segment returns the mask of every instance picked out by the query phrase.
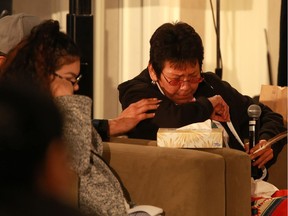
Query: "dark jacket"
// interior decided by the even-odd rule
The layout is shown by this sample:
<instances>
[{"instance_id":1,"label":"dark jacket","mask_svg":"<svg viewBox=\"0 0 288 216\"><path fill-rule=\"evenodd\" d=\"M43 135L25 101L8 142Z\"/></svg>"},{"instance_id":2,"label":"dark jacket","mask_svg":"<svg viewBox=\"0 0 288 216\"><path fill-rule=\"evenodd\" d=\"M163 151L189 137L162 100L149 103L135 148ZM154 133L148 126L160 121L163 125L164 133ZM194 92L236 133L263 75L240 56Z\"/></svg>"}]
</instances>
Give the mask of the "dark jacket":
<instances>
[{"instance_id":1,"label":"dark jacket","mask_svg":"<svg viewBox=\"0 0 288 216\"><path fill-rule=\"evenodd\" d=\"M229 107L231 121L243 142L249 139L249 117L247 113L247 110L250 105L255 103L251 97L242 95L228 83L218 78L214 73L210 72L203 73L204 81L200 83L194 96L197 101L181 105L177 105L172 101L161 93L156 85L152 84L151 81L148 70L146 69L133 79L123 83L118 86L119 94L119 99L124 109L132 103L144 98L148 98L155 97L162 100L159 107L158 107L154 118L145 120L139 123L134 130L127 135L132 138L139 138L156 140L157 132L159 128L177 128L192 123L204 121L210 118L213 108L211 104L207 98L216 95L221 95ZM259 133L259 139L265 139L267 140L286 130L283 124L283 119L281 115L274 112L268 107L259 102L262 112L262 113L259 119L260 126ZM244 150L231 132L226 123L222 123L222 124L229 135L229 146L235 149ZM277 155L283 144L277 145L277 144L273 146L274 150L274 155Z\"/></svg>"}]
</instances>

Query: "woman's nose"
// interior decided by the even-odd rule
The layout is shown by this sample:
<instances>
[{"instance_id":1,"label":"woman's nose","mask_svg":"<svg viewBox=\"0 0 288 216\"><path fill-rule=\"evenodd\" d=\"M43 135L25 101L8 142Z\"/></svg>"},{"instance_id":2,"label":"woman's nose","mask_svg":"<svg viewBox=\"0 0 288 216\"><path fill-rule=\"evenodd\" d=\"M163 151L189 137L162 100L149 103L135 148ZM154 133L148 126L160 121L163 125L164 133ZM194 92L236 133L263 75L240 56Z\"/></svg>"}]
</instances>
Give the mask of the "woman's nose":
<instances>
[{"instance_id":1,"label":"woman's nose","mask_svg":"<svg viewBox=\"0 0 288 216\"><path fill-rule=\"evenodd\" d=\"M180 87L180 89L190 89L191 87L191 83L188 81L182 81Z\"/></svg>"}]
</instances>

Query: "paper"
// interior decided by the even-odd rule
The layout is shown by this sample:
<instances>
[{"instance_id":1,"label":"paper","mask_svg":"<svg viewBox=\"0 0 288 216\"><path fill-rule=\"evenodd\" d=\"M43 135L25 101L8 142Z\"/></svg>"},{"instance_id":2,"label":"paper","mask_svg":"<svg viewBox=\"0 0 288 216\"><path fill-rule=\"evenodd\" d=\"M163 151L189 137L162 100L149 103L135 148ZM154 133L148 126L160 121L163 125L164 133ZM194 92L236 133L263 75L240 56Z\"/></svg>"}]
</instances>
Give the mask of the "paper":
<instances>
[{"instance_id":1,"label":"paper","mask_svg":"<svg viewBox=\"0 0 288 216\"><path fill-rule=\"evenodd\" d=\"M200 122L187 125L176 129L177 130L193 130L197 129L206 130L212 130L212 126L211 128L212 123L210 119L207 120L203 122Z\"/></svg>"},{"instance_id":2,"label":"paper","mask_svg":"<svg viewBox=\"0 0 288 216\"><path fill-rule=\"evenodd\" d=\"M270 183L266 182L267 181L259 180L260 179L254 180L252 177L251 179L251 196L254 197L261 197L268 198L272 196L275 192L279 190L279 189Z\"/></svg>"}]
</instances>

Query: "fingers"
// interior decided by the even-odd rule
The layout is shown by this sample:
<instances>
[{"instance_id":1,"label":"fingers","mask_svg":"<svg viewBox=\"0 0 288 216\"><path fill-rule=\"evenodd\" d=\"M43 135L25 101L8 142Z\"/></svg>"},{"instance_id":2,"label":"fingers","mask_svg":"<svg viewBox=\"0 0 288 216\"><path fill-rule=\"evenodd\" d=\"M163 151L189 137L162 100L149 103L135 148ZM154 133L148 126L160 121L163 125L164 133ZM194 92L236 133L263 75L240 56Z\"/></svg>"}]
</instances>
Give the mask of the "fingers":
<instances>
[{"instance_id":1,"label":"fingers","mask_svg":"<svg viewBox=\"0 0 288 216\"><path fill-rule=\"evenodd\" d=\"M212 103L213 109L214 109L212 115L211 114L211 119L218 121L225 122L230 121L230 118L229 107L220 95L216 95L207 99Z\"/></svg>"},{"instance_id":2,"label":"fingers","mask_svg":"<svg viewBox=\"0 0 288 216\"><path fill-rule=\"evenodd\" d=\"M220 95L215 95L207 99L211 102L211 103L214 109L217 105L218 105L222 103L224 101Z\"/></svg>"},{"instance_id":3,"label":"fingers","mask_svg":"<svg viewBox=\"0 0 288 216\"><path fill-rule=\"evenodd\" d=\"M143 120L147 118L152 118L156 115L153 113L147 113L148 111L152 111L157 109L159 107L159 103L162 101L155 98L149 98L147 99L143 99L131 104L124 110L122 112L118 118L134 118L136 122Z\"/></svg>"},{"instance_id":4,"label":"fingers","mask_svg":"<svg viewBox=\"0 0 288 216\"><path fill-rule=\"evenodd\" d=\"M135 103L134 103L130 105L134 106L136 113L138 110L138 113L143 113L148 111L157 109L161 100L159 100L156 98L150 98L148 99L143 99Z\"/></svg>"},{"instance_id":5,"label":"fingers","mask_svg":"<svg viewBox=\"0 0 288 216\"><path fill-rule=\"evenodd\" d=\"M132 116L147 112L148 111L154 110L158 108L161 101L156 98L151 98L147 99L143 99L137 102L131 104L122 112L124 112L128 115Z\"/></svg>"},{"instance_id":6,"label":"fingers","mask_svg":"<svg viewBox=\"0 0 288 216\"><path fill-rule=\"evenodd\" d=\"M258 152L262 151L260 150L264 148L267 142L268 141L261 139L263 140L260 140L258 144L251 149L250 150L250 154L255 156L254 157L254 158L259 156L260 155L262 154Z\"/></svg>"},{"instance_id":7,"label":"fingers","mask_svg":"<svg viewBox=\"0 0 288 216\"><path fill-rule=\"evenodd\" d=\"M132 105L139 106L139 107L147 105L154 105L158 104L161 100L159 100L156 98L144 98L146 99L142 99L136 102L131 104Z\"/></svg>"},{"instance_id":8,"label":"fingers","mask_svg":"<svg viewBox=\"0 0 288 216\"><path fill-rule=\"evenodd\" d=\"M260 141L255 147L250 150L250 157L253 162L253 160L255 161L251 164L254 166L258 166L258 168L261 168L269 161L274 157L273 149L271 147L265 148L264 147L267 142L266 140L260 140Z\"/></svg>"},{"instance_id":9,"label":"fingers","mask_svg":"<svg viewBox=\"0 0 288 216\"><path fill-rule=\"evenodd\" d=\"M137 118L139 122L146 119L151 118L153 118L155 115L155 113L142 113L138 115Z\"/></svg>"},{"instance_id":10,"label":"fingers","mask_svg":"<svg viewBox=\"0 0 288 216\"><path fill-rule=\"evenodd\" d=\"M219 121L222 122L226 122L230 121L230 118L229 107L225 108L227 109L223 108L225 109L220 109L216 110L214 109L212 114L210 118L213 120Z\"/></svg>"},{"instance_id":11,"label":"fingers","mask_svg":"<svg viewBox=\"0 0 288 216\"><path fill-rule=\"evenodd\" d=\"M221 97L220 102L217 106L217 108L216 115L217 115L221 116L224 120L229 121L230 121L230 118L229 107L226 103L222 98L221 96L218 97Z\"/></svg>"},{"instance_id":12,"label":"fingers","mask_svg":"<svg viewBox=\"0 0 288 216\"><path fill-rule=\"evenodd\" d=\"M248 153L249 153L249 143L245 143L244 146L245 152Z\"/></svg>"},{"instance_id":13,"label":"fingers","mask_svg":"<svg viewBox=\"0 0 288 216\"><path fill-rule=\"evenodd\" d=\"M272 159L274 155L273 154L273 149L269 148L270 149L263 150L262 154L255 160L256 161L251 164L254 166L258 166L258 168L262 168L266 163Z\"/></svg>"},{"instance_id":14,"label":"fingers","mask_svg":"<svg viewBox=\"0 0 288 216\"><path fill-rule=\"evenodd\" d=\"M159 104L151 104L153 105L149 104L145 104L145 105L137 107L135 107L135 113L138 114L145 113L149 111L153 111L157 109L159 106Z\"/></svg>"},{"instance_id":15,"label":"fingers","mask_svg":"<svg viewBox=\"0 0 288 216\"><path fill-rule=\"evenodd\" d=\"M110 134L110 136L113 136L123 134L131 130L132 129L141 121L148 118L153 118L156 114L152 112L146 112L149 111L154 110L158 108L161 101L156 98L150 98L148 99L143 99L137 102L131 104L124 110L121 113L117 118L109 120Z\"/></svg>"}]
</instances>

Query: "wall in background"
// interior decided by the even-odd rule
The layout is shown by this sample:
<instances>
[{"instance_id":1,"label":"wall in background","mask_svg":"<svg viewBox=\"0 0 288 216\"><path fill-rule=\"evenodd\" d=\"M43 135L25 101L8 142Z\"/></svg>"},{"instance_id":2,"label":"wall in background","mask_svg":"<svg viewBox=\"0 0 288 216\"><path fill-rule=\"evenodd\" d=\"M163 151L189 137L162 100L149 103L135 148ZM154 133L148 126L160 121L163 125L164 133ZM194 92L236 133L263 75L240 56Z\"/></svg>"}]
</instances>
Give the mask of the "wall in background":
<instances>
[{"instance_id":1,"label":"wall in background","mask_svg":"<svg viewBox=\"0 0 288 216\"><path fill-rule=\"evenodd\" d=\"M216 66L216 40L209 0L115 0L111 1L97 0L94 4L95 32L94 53L95 64L94 71L94 115L98 118L112 118L118 115L121 109L118 99L117 85L122 82L135 76L147 66L149 54L149 40L155 29L163 23L178 20L184 21L192 25L201 36L203 40L205 51L205 57L203 67L203 71L214 71ZM260 93L261 84L268 84L268 71L266 55L267 47L266 48L264 29L267 29L271 56L274 84L276 84L279 48L280 0L243 0L239 1L221 0L221 36L221 47L223 62L223 79L228 81L239 91L252 97ZM48 0L33 0L33 7L30 7L32 0L13 0L14 13L21 12L26 12L45 18L59 19L64 32L66 28L66 15L68 11L68 1ZM216 11L216 0L212 0L213 5Z\"/></svg>"},{"instance_id":2,"label":"wall in background","mask_svg":"<svg viewBox=\"0 0 288 216\"><path fill-rule=\"evenodd\" d=\"M31 14L37 16L38 16L43 19L54 19L59 20L59 21L61 25L61 30L66 31L66 15L68 14L69 10L69 0L62 1L56 0L13 0L13 13L22 13L20 12Z\"/></svg>"}]
</instances>

